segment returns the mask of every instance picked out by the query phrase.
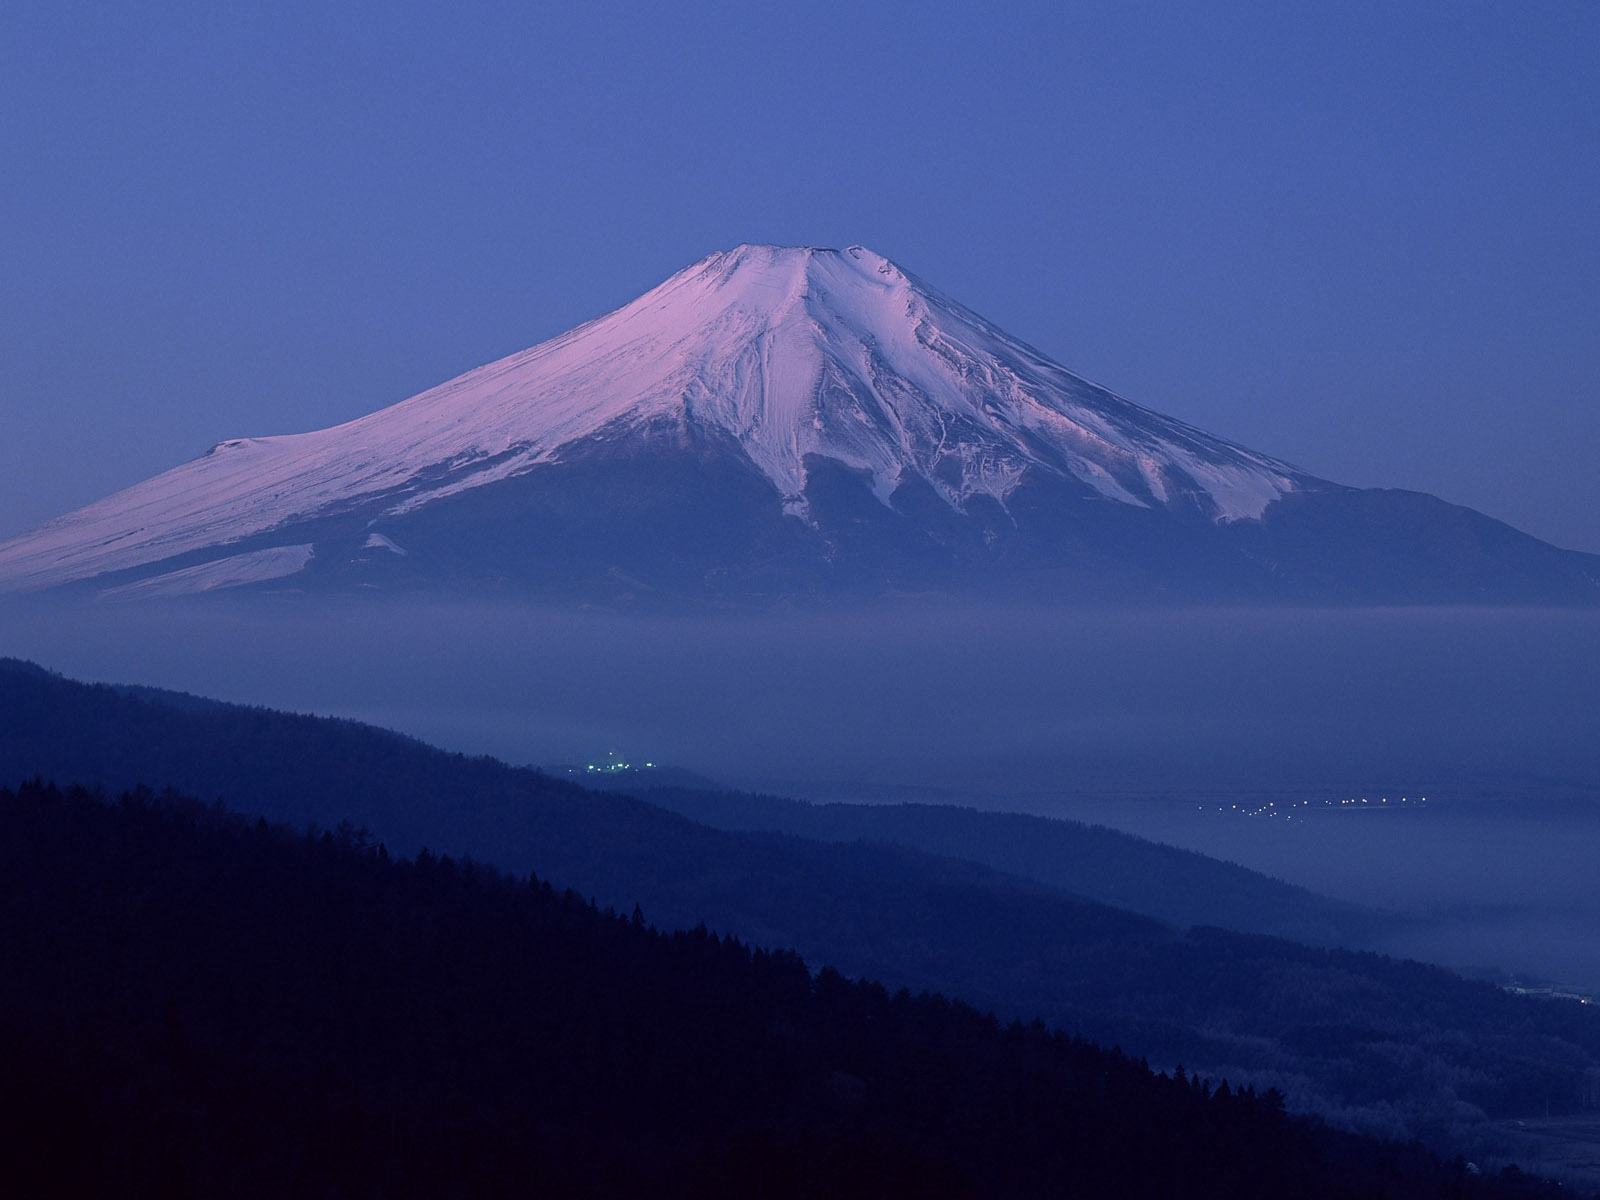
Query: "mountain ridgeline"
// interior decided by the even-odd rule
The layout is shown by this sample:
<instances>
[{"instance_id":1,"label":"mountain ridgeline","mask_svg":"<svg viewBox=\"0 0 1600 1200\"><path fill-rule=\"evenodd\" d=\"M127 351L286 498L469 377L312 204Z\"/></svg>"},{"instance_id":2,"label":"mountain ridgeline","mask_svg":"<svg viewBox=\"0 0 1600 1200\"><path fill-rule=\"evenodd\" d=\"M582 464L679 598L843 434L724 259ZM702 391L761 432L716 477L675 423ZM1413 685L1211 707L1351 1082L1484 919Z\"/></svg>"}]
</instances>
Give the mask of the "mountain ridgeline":
<instances>
[{"instance_id":1,"label":"mountain ridgeline","mask_svg":"<svg viewBox=\"0 0 1600 1200\"><path fill-rule=\"evenodd\" d=\"M0 545L0 592L65 589L122 596L168 596L231 589L356 592L460 591L621 603L798 603L914 593L1071 602L1137 599L1148 602L1600 604L1600 557L1557 549L1476 512L1412 491L1345 487L1143 407L1079 377L871 250L747 245L706 257L609 315L345 425L292 436L228 439L199 458Z\"/></svg>"},{"instance_id":2,"label":"mountain ridgeline","mask_svg":"<svg viewBox=\"0 0 1600 1200\"><path fill-rule=\"evenodd\" d=\"M0 786L41 776L114 790L152 781L277 823L368 828L393 854L450 853L523 875L530 871L625 913L638 903L661 928L707 928L897 988L937 990L1009 1017L1030 1019L1210 1077L1284 1092L1291 1110L1320 1112L1344 1125L1400 1136L1423 1135L1441 1147L1473 1146L1489 1116L1581 1111L1600 1066L1600 1016L1592 1008L1531 1002L1422 964L1211 927L1192 927L1174 907L1164 920L1109 904L1156 858L1189 882L1156 893L1171 907L1192 891L1199 915L1249 906L1238 899L1204 900L1205 887L1260 898L1273 881L1195 856L1175 860L1159 847L1063 824L1042 841L1063 853L1054 875L1017 855L1017 836L1002 819L991 828L972 814L915 813L814 830L823 841L781 832L717 829L638 798L585 790L534 771L438 751L414 740L351 722L243 708L160 691L74 684L28 663L0 662ZM1284 887L1305 917L1349 915L1345 908ZM934 835L969 837L982 863L953 855ZM1087 845L1101 860L1093 871L1070 868Z\"/></svg>"},{"instance_id":3,"label":"mountain ridgeline","mask_svg":"<svg viewBox=\"0 0 1600 1200\"><path fill-rule=\"evenodd\" d=\"M823 841L888 843L967 860L1180 926L1208 926L1288 937L1316 944L1360 945L1389 917L1357 905L1340 902L1243 867L1104 827L1068 820L923 803L869 804L815 803L701 787L653 786L634 794L717 829L784 833Z\"/></svg>"}]
</instances>

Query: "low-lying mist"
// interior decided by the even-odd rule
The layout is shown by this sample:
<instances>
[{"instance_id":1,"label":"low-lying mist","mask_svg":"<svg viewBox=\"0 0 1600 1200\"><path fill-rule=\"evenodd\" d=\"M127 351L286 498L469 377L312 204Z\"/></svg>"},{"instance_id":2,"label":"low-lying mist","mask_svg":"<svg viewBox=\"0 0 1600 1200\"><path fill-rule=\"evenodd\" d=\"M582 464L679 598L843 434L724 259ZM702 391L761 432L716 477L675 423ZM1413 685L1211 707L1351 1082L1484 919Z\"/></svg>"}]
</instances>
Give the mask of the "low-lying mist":
<instances>
[{"instance_id":1,"label":"low-lying mist","mask_svg":"<svg viewBox=\"0 0 1600 1200\"><path fill-rule=\"evenodd\" d=\"M802 616L624 617L505 606L275 598L164 604L15 605L0 611L0 649L78 678L165 686L228 700L351 717L402 730L443 746L533 764L579 762L610 750L700 772L724 782L820 799L925 799L1080 816L1218 854L1348 898L1431 915L1397 940L1396 949L1464 966L1485 963L1600 980L1600 956L1578 951L1577 940L1600 945L1600 909L1590 876L1600 839L1600 613L1495 610L1271 610L1095 611L911 605L890 610ZM1337 798L1404 796L1428 810L1329 811ZM1268 799L1286 809L1244 817Z\"/></svg>"}]
</instances>

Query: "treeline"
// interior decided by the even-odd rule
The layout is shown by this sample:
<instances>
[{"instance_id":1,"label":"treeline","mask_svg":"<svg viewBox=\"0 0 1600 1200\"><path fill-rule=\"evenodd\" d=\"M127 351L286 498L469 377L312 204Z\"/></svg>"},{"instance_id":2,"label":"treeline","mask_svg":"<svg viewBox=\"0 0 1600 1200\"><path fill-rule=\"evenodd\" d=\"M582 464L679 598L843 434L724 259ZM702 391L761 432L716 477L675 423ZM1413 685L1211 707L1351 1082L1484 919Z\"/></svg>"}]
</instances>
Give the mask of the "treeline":
<instances>
[{"instance_id":1,"label":"treeline","mask_svg":"<svg viewBox=\"0 0 1600 1200\"><path fill-rule=\"evenodd\" d=\"M404 861L355 831L297 833L170 796L134 792L110 804L88 792L36 783L0 793L0 1034L9 1103L0 1176L5 1194L318 1197L495 1195L1472 1197L1555 1194L1525 1176L1479 1178L1416 1147L1377 1143L1284 1115L1280 1097L1153 1074L1143 1063L1033 1024L1009 1024L938 996L897 993L703 931L664 933L541 881L425 853Z\"/></svg>"}]
</instances>

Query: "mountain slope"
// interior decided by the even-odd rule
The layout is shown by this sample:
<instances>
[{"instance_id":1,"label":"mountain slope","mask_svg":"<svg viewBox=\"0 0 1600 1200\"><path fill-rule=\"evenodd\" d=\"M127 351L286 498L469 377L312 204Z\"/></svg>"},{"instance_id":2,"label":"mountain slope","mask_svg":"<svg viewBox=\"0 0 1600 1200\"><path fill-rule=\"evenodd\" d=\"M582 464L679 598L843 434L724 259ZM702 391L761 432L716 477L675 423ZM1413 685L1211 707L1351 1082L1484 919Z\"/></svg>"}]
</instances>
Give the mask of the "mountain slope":
<instances>
[{"instance_id":1,"label":"mountain slope","mask_svg":"<svg viewBox=\"0 0 1600 1200\"><path fill-rule=\"evenodd\" d=\"M1600 559L1556 550L1477 515L1404 494L1348 490L1139 406L1079 378L872 251L742 246L696 263L621 309L367 417L310 434L225 441L198 459L0 545L0 591L80 585L135 594L189 593L235 587L396 587L490 581L551 592L772 595L891 590L1026 590L1048 597L1139 594L1182 598L1600 600ZM1391 559L1411 571L1370 577Z\"/></svg>"},{"instance_id":2,"label":"mountain slope","mask_svg":"<svg viewBox=\"0 0 1600 1200\"><path fill-rule=\"evenodd\" d=\"M397 853L429 847L552 880L626 912L637 902L662 927L710 927L897 986L938 989L1007 1014L1034 1016L1166 1063L1281 1088L1296 1109L1327 1112L1358 1126L1428 1136L1452 1147L1471 1143L1485 1115L1578 1107L1586 1072L1600 1068L1600 1014L1584 1006L1540 1004L1415 963L1209 929L1187 931L953 858L865 842L827 844L790 836L719 831L639 800L596 793L486 759L468 759L365 725L67 681L29 665L0 660L0 787L39 775L117 789L148 780L289 824L364 824Z\"/></svg>"},{"instance_id":3,"label":"mountain slope","mask_svg":"<svg viewBox=\"0 0 1600 1200\"><path fill-rule=\"evenodd\" d=\"M945 998L900 995L700 932L668 934L598 910L543 883L430 857L400 863L355 838L300 836L173 798L124 797L115 805L38 785L0 793L0 937L8 968L0 985L0 1041L12 1111L0 1132L0 1182L11 1195L290 1196L1000 1196L1408 1198L1561 1195L1555 1186L1515 1175L1481 1179L1414 1146L1384 1145L1285 1116L1278 1096L1153 1075L1142 1063L1035 1026L1007 1026Z\"/></svg>"}]
</instances>

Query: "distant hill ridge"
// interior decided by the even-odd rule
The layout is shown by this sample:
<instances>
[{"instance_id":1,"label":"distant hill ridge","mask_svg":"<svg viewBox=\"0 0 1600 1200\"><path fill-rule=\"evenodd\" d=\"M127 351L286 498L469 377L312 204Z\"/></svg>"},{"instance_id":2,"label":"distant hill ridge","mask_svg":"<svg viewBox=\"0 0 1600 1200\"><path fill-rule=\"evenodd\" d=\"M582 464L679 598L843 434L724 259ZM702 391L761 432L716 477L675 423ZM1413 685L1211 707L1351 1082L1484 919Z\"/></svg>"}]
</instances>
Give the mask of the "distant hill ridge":
<instances>
[{"instance_id":1,"label":"distant hill ridge","mask_svg":"<svg viewBox=\"0 0 1600 1200\"><path fill-rule=\"evenodd\" d=\"M928 803L817 803L705 786L659 785L646 776L633 781L649 785L633 794L715 828L756 832L781 832L819 840L885 842L964 859L1185 927L1199 925L1278 935L1321 944L1363 945L1385 920L1378 912L1332 899L1239 865L1119 831L1074 820ZM625 776L592 784L606 790L629 791Z\"/></svg>"}]
</instances>

